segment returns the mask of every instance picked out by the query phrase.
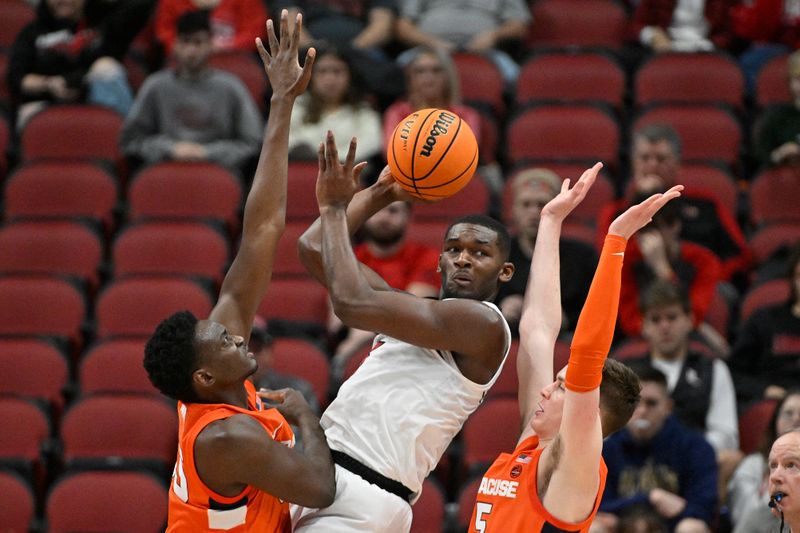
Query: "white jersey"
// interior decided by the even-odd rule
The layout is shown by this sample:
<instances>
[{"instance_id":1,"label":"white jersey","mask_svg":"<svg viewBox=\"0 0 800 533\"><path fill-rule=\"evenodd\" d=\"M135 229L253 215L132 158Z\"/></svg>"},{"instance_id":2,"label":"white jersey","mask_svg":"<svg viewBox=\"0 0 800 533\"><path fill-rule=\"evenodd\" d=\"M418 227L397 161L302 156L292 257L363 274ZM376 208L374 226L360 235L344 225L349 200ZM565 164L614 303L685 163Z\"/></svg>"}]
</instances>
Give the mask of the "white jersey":
<instances>
[{"instance_id":1,"label":"white jersey","mask_svg":"<svg viewBox=\"0 0 800 533\"><path fill-rule=\"evenodd\" d=\"M503 320L506 333L506 344L502 360L496 373L487 384L478 384L466 378L460 371L451 352L418 347L382 334L376 335L371 353L355 373L343 384L336 398L320 418L330 448L343 452L383 475L401 483L418 495L424 480L436 465L450 442L459 431L467 418L481 403L485 394L494 383L502 370L510 346L511 336L507 322ZM499 313L499 309L492 303L483 302Z\"/></svg>"}]
</instances>

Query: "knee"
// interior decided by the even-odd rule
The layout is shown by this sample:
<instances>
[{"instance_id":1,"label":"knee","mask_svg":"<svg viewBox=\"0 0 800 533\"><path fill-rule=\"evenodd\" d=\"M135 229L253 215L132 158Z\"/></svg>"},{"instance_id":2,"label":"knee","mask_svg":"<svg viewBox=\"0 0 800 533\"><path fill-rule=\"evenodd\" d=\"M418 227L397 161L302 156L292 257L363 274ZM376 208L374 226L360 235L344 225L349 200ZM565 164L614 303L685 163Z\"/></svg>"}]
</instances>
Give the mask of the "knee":
<instances>
[{"instance_id":1,"label":"knee","mask_svg":"<svg viewBox=\"0 0 800 533\"><path fill-rule=\"evenodd\" d=\"M704 521L696 518L685 518L678 523L674 530L675 533L710 533L710 529Z\"/></svg>"},{"instance_id":2,"label":"knee","mask_svg":"<svg viewBox=\"0 0 800 533\"><path fill-rule=\"evenodd\" d=\"M104 56L94 61L87 75L89 80L106 80L116 78L124 75L125 70L122 64L116 60L108 56Z\"/></svg>"}]
</instances>

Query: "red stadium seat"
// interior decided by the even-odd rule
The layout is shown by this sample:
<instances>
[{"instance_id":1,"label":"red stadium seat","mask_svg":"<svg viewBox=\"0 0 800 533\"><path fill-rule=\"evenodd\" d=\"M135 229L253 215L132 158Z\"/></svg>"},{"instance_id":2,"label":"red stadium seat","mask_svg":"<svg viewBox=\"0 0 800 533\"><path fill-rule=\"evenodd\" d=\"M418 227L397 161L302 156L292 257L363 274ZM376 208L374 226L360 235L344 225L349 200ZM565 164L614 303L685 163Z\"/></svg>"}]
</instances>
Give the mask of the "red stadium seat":
<instances>
[{"instance_id":1,"label":"red stadium seat","mask_svg":"<svg viewBox=\"0 0 800 533\"><path fill-rule=\"evenodd\" d=\"M112 256L116 277L131 275L163 275L196 276L207 279L219 284L229 261L229 248L227 236L209 224L185 222L149 222L131 225L119 233L113 245Z\"/></svg>"},{"instance_id":2,"label":"red stadium seat","mask_svg":"<svg viewBox=\"0 0 800 533\"><path fill-rule=\"evenodd\" d=\"M445 512L445 499L442 491L438 484L428 478L423 483L421 496L414 505L411 529L414 533L439 533L443 532Z\"/></svg>"},{"instance_id":3,"label":"red stadium seat","mask_svg":"<svg viewBox=\"0 0 800 533\"><path fill-rule=\"evenodd\" d=\"M413 208L414 219L419 221L430 220L441 220L450 222L459 217L471 214L486 214L489 208L490 194L488 189L481 176L476 173L464 188L449 198L432 203L423 203L415 204Z\"/></svg>"},{"instance_id":4,"label":"red stadium seat","mask_svg":"<svg viewBox=\"0 0 800 533\"><path fill-rule=\"evenodd\" d=\"M282 278L300 278L309 277L299 258L297 246L298 239L308 228L309 224L306 222L287 222L285 231L278 244L273 267L273 275L275 279Z\"/></svg>"},{"instance_id":5,"label":"red stadium seat","mask_svg":"<svg viewBox=\"0 0 800 533\"><path fill-rule=\"evenodd\" d=\"M211 298L206 290L196 283L186 279L172 278L131 278L112 282L99 295L96 306L97 334L99 338L118 336L150 336L160 322L175 312L186 309L194 313L196 317L205 318L210 313L212 306Z\"/></svg>"},{"instance_id":6,"label":"red stadium seat","mask_svg":"<svg viewBox=\"0 0 800 533\"><path fill-rule=\"evenodd\" d=\"M287 221L306 221L307 224L319 217L319 209L316 199L316 182L318 170L317 162L290 161L288 169L287 198Z\"/></svg>"},{"instance_id":7,"label":"red stadium seat","mask_svg":"<svg viewBox=\"0 0 800 533\"><path fill-rule=\"evenodd\" d=\"M100 533L113 531L119 533L154 533L164 531L167 519L167 491L161 483L150 475L134 472L86 472L65 477L55 483L48 497L46 505L46 517L50 533Z\"/></svg>"},{"instance_id":8,"label":"red stadium seat","mask_svg":"<svg viewBox=\"0 0 800 533\"><path fill-rule=\"evenodd\" d=\"M503 87L504 83L501 75L495 64L485 57L480 55L467 53L455 53L453 58L458 74L463 101L489 106L496 116L501 117L505 112L505 105L503 101Z\"/></svg>"},{"instance_id":9,"label":"red stadium seat","mask_svg":"<svg viewBox=\"0 0 800 533\"><path fill-rule=\"evenodd\" d=\"M621 4L612 0L540 0L532 3L532 14L534 22L530 26L527 42L529 48L550 47L570 47L605 48L611 50L621 49L628 20L628 16Z\"/></svg>"},{"instance_id":10,"label":"red stadium seat","mask_svg":"<svg viewBox=\"0 0 800 533\"><path fill-rule=\"evenodd\" d=\"M758 452L764 439L767 428L778 402L774 400L761 400L750 406L740 415L738 421L740 440L740 448L745 454L749 454Z\"/></svg>"},{"instance_id":11,"label":"red stadium seat","mask_svg":"<svg viewBox=\"0 0 800 533\"><path fill-rule=\"evenodd\" d=\"M239 210L242 199L242 190L240 180L228 170L216 164L204 162L191 163L185 162L166 162L150 166L138 173L131 184L129 195L129 218L134 221L147 218L170 219L209 219L221 221L227 225L233 235L239 231Z\"/></svg>"},{"instance_id":12,"label":"red stadium seat","mask_svg":"<svg viewBox=\"0 0 800 533\"><path fill-rule=\"evenodd\" d=\"M518 402L517 398L497 398L485 402L468 418L462 429L463 447L464 445L463 462L468 473L477 473L493 462L500 453L512 451L515 447L520 434L520 428L521 422Z\"/></svg>"},{"instance_id":13,"label":"red stadium seat","mask_svg":"<svg viewBox=\"0 0 800 533\"><path fill-rule=\"evenodd\" d=\"M0 49L10 49L18 34L26 25L34 20L36 16L35 10L30 3L20 0L3 0L0 4L0 19L3 23L0 27Z\"/></svg>"},{"instance_id":14,"label":"red stadium seat","mask_svg":"<svg viewBox=\"0 0 800 533\"><path fill-rule=\"evenodd\" d=\"M270 322L277 320L290 322L311 324L323 328L327 322L329 313L328 296L327 289L315 280L305 279L275 279L269 285L266 296L262 301L259 307L258 314Z\"/></svg>"},{"instance_id":15,"label":"red stadium seat","mask_svg":"<svg viewBox=\"0 0 800 533\"><path fill-rule=\"evenodd\" d=\"M743 299L740 312L740 320L744 322L756 311L762 308L787 302L790 296L790 288L787 279L776 279L764 283L750 289Z\"/></svg>"},{"instance_id":16,"label":"red stadium seat","mask_svg":"<svg viewBox=\"0 0 800 533\"><path fill-rule=\"evenodd\" d=\"M341 376L340 381L343 382L350 378L366 359L370 354L373 346L369 344L363 347L350 356L350 357L346 362Z\"/></svg>"},{"instance_id":17,"label":"red stadium seat","mask_svg":"<svg viewBox=\"0 0 800 533\"><path fill-rule=\"evenodd\" d=\"M120 393L151 394L156 395L161 393L152 385L143 366L144 350L144 340L129 339L116 339L118 340L103 341L91 347L81 360L78 379L82 394L90 394L103 392Z\"/></svg>"},{"instance_id":18,"label":"red stadium seat","mask_svg":"<svg viewBox=\"0 0 800 533\"><path fill-rule=\"evenodd\" d=\"M681 104L725 104L739 110L743 106L744 77L737 63L729 56L719 53L670 53L668 54L655 54L638 69L634 82L634 98L637 106L645 106L656 103Z\"/></svg>"},{"instance_id":19,"label":"red stadium seat","mask_svg":"<svg viewBox=\"0 0 800 533\"><path fill-rule=\"evenodd\" d=\"M512 398L517 398L519 386L517 368L517 357L519 349L519 340L513 339L508 355L500 375L487 394L487 398L491 399L499 397Z\"/></svg>"},{"instance_id":20,"label":"red stadium seat","mask_svg":"<svg viewBox=\"0 0 800 533\"><path fill-rule=\"evenodd\" d=\"M636 131L644 126L656 123L666 123L675 128L682 140L683 158L686 162L722 162L733 168L738 164L742 142L742 130L737 120L729 111L713 106L676 106L666 105L653 108L643 113L635 120L632 131Z\"/></svg>"},{"instance_id":21,"label":"red stadium seat","mask_svg":"<svg viewBox=\"0 0 800 533\"><path fill-rule=\"evenodd\" d=\"M458 498L458 506L457 519L458 531L465 531L472 528L470 522L473 511L474 510L480 484L482 480L482 473L474 477L463 486Z\"/></svg>"},{"instance_id":22,"label":"red stadium seat","mask_svg":"<svg viewBox=\"0 0 800 533\"><path fill-rule=\"evenodd\" d=\"M23 399L10 397L0 397L0 422L3 428L3 437L0 441L0 468L9 468L15 470L40 486L44 479L44 464L41 456L42 446L49 437L50 429L47 417L40 408L31 402Z\"/></svg>"},{"instance_id":23,"label":"red stadium seat","mask_svg":"<svg viewBox=\"0 0 800 533\"><path fill-rule=\"evenodd\" d=\"M58 159L103 160L116 163L121 160L118 141L123 119L117 112L105 107L89 105L62 105L49 107L33 116L23 129L21 136L21 155L23 162L39 159Z\"/></svg>"},{"instance_id":24,"label":"red stadium seat","mask_svg":"<svg viewBox=\"0 0 800 533\"><path fill-rule=\"evenodd\" d=\"M69 378L69 368L63 353L51 343L40 339L21 339L5 338L0 340L0 395L12 395L24 398L35 399L47 405L56 420L65 404L63 394Z\"/></svg>"},{"instance_id":25,"label":"red stadium seat","mask_svg":"<svg viewBox=\"0 0 800 533\"><path fill-rule=\"evenodd\" d=\"M64 462L67 468L93 468L144 467L153 469L156 473L165 474L172 469L175 459L178 422L175 407L161 398L146 395L100 394L82 398L71 406L64 415L61 430Z\"/></svg>"},{"instance_id":26,"label":"red stadium seat","mask_svg":"<svg viewBox=\"0 0 800 533\"><path fill-rule=\"evenodd\" d=\"M13 532L25 532L32 530L32 523L35 513L33 492L28 484L23 480L10 472L0 472L0 492L3 496L3 504L0 508L0 531Z\"/></svg>"},{"instance_id":27,"label":"red stadium seat","mask_svg":"<svg viewBox=\"0 0 800 533\"><path fill-rule=\"evenodd\" d=\"M515 102L519 107L538 102L579 103L603 103L617 109L622 109L626 82L625 73L621 66L610 56L598 53L552 52L534 55L523 64L516 86Z\"/></svg>"},{"instance_id":28,"label":"red stadium seat","mask_svg":"<svg viewBox=\"0 0 800 533\"><path fill-rule=\"evenodd\" d=\"M754 256L755 261L757 265L762 264L771 258L773 255L782 250L790 249L800 244L800 224L792 223L777 223L765 227L757 231L750 239L748 244Z\"/></svg>"},{"instance_id":29,"label":"red stadium seat","mask_svg":"<svg viewBox=\"0 0 800 533\"><path fill-rule=\"evenodd\" d=\"M756 82L756 103L759 108L764 108L771 104L784 103L792 103L792 97L788 86L787 75L787 67L786 67L788 55L778 57L774 58L764 65L759 71Z\"/></svg>"},{"instance_id":30,"label":"red stadium seat","mask_svg":"<svg viewBox=\"0 0 800 533\"><path fill-rule=\"evenodd\" d=\"M713 165L693 164L686 164L681 166L679 180L685 187L684 195L691 197L695 191L710 191L734 216L737 211L738 197L738 187L731 175L726 171Z\"/></svg>"},{"instance_id":31,"label":"red stadium seat","mask_svg":"<svg viewBox=\"0 0 800 533\"><path fill-rule=\"evenodd\" d=\"M118 193L116 181L110 174L97 165L86 162L64 162L37 161L19 167L11 176L5 187L5 220L13 220L19 218L86 218L101 224L109 234L113 224L113 212L117 203Z\"/></svg>"},{"instance_id":32,"label":"red stadium seat","mask_svg":"<svg viewBox=\"0 0 800 533\"><path fill-rule=\"evenodd\" d=\"M586 105L563 106L553 105L542 105L523 112L510 121L507 131L508 158L511 164L516 164L527 160L536 162L537 166L546 166L545 162L591 162L602 161L613 168L617 167L620 136L619 126L614 118L600 108Z\"/></svg>"},{"instance_id":33,"label":"red stadium seat","mask_svg":"<svg viewBox=\"0 0 800 533\"><path fill-rule=\"evenodd\" d=\"M800 223L800 211L797 207L797 200L800 196L800 173L794 167L778 167L761 172L753 181L750 191L751 213L753 222L758 226L789 222L796 224Z\"/></svg>"},{"instance_id":34,"label":"red stadium seat","mask_svg":"<svg viewBox=\"0 0 800 533\"><path fill-rule=\"evenodd\" d=\"M79 223L64 221L52 222L20 222L7 225L0 230L0 274L46 274L71 276L86 282L91 290L95 290L99 282L98 270L103 256L103 245L98 235L85 225Z\"/></svg>"},{"instance_id":35,"label":"red stadium seat","mask_svg":"<svg viewBox=\"0 0 800 533\"><path fill-rule=\"evenodd\" d=\"M241 51L227 51L213 54L210 58L209 62L212 67L228 72L238 78L248 90L258 108L263 112L266 107L266 92L267 86L266 75L262 66L255 58L252 53Z\"/></svg>"},{"instance_id":36,"label":"red stadium seat","mask_svg":"<svg viewBox=\"0 0 800 533\"><path fill-rule=\"evenodd\" d=\"M276 372L302 378L311 384L321 406L327 405L328 399L328 388L330 380L330 369L327 356L315 345L302 339L284 337L275 339L273 346L273 358L272 367Z\"/></svg>"},{"instance_id":37,"label":"red stadium seat","mask_svg":"<svg viewBox=\"0 0 800 533\"><path fill-rule=\"evenodd\" d=\"M0 335L11 336L50 336L68 340L74 350L79 349L82 341L81 330L86 310L84 295L70 283L59 278L18 276L2 276L0 280Z\"/></svg>"}]
</instances>

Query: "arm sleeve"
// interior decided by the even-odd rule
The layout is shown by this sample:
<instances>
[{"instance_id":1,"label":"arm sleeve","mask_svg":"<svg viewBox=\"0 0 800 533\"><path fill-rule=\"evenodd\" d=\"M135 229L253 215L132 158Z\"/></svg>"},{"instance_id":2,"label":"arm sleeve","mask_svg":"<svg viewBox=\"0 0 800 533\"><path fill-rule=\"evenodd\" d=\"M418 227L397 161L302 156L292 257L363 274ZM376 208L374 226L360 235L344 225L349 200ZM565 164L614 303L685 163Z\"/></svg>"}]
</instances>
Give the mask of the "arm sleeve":
<instances>
[{"instance_id":1,"label":"arm sleeve","mask_svg":"<svg viewBox=\"0 0 800 533\"><path fill-rule=\"evenodd\" d=\"M229 168L236 168L243 164L248 158L257 154L262 136L263 124L260 113L246 88L236 80L236 84L232 85L232 97L237 103L237 116L233 118L235 122L236 138L214 141L205 145L209 159Z\"/></svg>"},{"instance_id":2,"label":"arm sleeve","mask_svg":"<svg viewBox=\"0 0 800 533\"><path fill-rule=\"evenodd\" d=\"M575 392L587 392L599 387L602 377L603 366L612 342L616 320L620 294L622 265L627 240L617 235L607 235L598 266L583 309L577 324L571 347L571 352L566 375L566 387Z\"/></svg>"},{"instance_id":3,"label":"arm sleeve","mask_svg":"<svg viewBox=\"0 0 800 533\"><path fill-rule=\"evenodd\" d=\"M29 25L18 34L10 50L6 76L7 85L13 98L18 101L24 100L21 87L23 78L28 74L34 73L34 65L36 56L35 37L35 32L33 26Z\"/></svg>"},{"instance_id":4,"label":"arm sleeve","mask_svg":"<svg viewBox=\"0 0 800 533\"><path fill-rule=\"evenodd\" d=\"M706 438L716 451L727 450L735 450L739 448L738 420L736 406L736 397L730 372L726 364L718 359L713 362L712 385L710 407L706 417Z\"/></svg>"},{"instance_id":5,"label":"arm sleeve","mask_svg":"<svg viewBox=\"0 0 800 533\"><path fill-rule=\"evenodd\" d=\"M712 520L717 504L718 495L717 486L717 479L718 473L716 459L713 449L699 433L695 439L687 440L688 448L684 450L686 460L684 464L685 468L681 473L681 496L688 502L680 518L692 517L701 519L710 524Z\"/></svg>"},{"instance_id":6,"label":"arm sleeve","mask_svg":"<svg viewBox=\"0 0 800 533\"><path fill-rule=\"evenodd\" d=\"M157 104L155 100L155 88L151 78L142 87L123 125L120 137L120 147L125 155L138 157L148 164L164 160L170 157L176 140L164 134L160 134L157 113Z\"/></svg>"},{"instance_id":7,"label":"arm sleeve","mask_svg":"<svg viewBox=\"0 0 800 533\"><path fill-rule=\"evenodd\" d=\"M764 315L764 311L757 311L749 318L739 330L737 340L733 347L730 360L730 368L734 377L735 387L739 401L744 402L760 399L763 395L764 390L768 384L761 374L760 363L767 355L765 351L769 341L768 335L761 326Z\"/></svg>"}]
</instances>

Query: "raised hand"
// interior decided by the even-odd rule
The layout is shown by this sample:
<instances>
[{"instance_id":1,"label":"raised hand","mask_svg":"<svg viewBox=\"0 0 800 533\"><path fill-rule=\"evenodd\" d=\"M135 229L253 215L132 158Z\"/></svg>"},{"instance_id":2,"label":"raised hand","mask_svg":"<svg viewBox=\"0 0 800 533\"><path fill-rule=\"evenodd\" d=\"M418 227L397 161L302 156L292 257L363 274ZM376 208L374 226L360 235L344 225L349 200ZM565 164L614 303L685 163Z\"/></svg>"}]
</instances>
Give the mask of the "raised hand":
<instances>
[{"instance_id":1,"label":"raised hand","mask_svg":"<svg viewBox=\"0 0 800 533\"><path fill-rule=\"evenodd\" d=\"M288 26L288 12L285 8L281 13L280 22L280 41L276 36L272 19L267 20L266 24L269 46L268 52L260 38L256 38L256 45L275 97L287 96L296 97L304 92L310 80L313 65L316 52L314 48L310 48L307 53L305 63L301 68L298 58L298 49L302 27L302 14L297 15L293 30L290 34Z\"/></svg>"},{"instance_id":2,"label":"raised hand","mask_svg":"<svg viewBox=\"0 0 800 533\"><path fill-rule=\"evenodd\" d=\"M344 164L340 162L333 132L328 131L325 142L320 143L318 153L318 163L319 167L316 188L317 201L320 209L327 207L342 207L348 204L359 187L359 177L365 166L365 161L354 166L357 143L357 139L352 137Z\"/></svg>"},{"instance_id":3,"label":"raised hand","mask_svg":"<svg viewBox=\"0 0 800 533\"><path fill-rule=\"evenodd\" d=\"M612 222L609 228L608 234L621 236L628 239L637 231L649 223L656 212L668 202L680 196L683 189L683 185L676 185L671 188L665 193L654 194L642 202L629 208Z\"/></svg>"},{"instance_id":4,"label":"raised hand","mask_svg":"<svg viewBox=\"0 0 800 533\"><path fill-rule=\"evenodd\" d=\"M260 389L257 393L261 399L276 403L274 406L290 423L297 424L300 418L307 415L314 415L312 410L300 392L290 388L276 390Z\"/></svg>"},{"instance_id":5,"label":"raised hand","mask_svg":"<svg viewBox=\"0 0 800 533\"><path fill-rule=\"evenodd\" d=\"M586 170L570 190L570 179L564 180L560 193L543 207L542 212L542 216L551 216L562 222L571 212L584 198L596 179L599 172L603 165L598 162L592 167Z\"/></svg>"}]
</instances>

